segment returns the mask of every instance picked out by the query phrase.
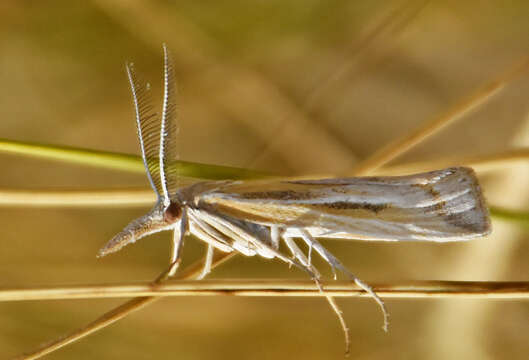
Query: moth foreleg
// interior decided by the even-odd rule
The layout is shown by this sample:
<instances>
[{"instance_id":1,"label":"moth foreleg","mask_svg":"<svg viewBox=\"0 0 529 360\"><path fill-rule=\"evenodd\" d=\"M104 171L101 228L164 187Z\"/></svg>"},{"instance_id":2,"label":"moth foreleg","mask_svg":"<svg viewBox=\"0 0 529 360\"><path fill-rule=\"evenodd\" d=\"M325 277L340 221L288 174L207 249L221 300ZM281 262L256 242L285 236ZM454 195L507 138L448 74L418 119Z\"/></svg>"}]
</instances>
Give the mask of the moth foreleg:
<instances>
[{"instance_id":1,"label":"moth foreleg","mask_svg":"<svg viewBox=\"0 0 529 360\"><path fill-rule=\"evenodd\" d=\"M210 244L208 242L207 247L207 251L206 256L201 274L197 277L198 281L202 279L210 273L213 259L214 251L214 247Z\"/></svg>"},{"instance_id":2,"label":"moth foreleg","mask_svg":"<svg viewBox=\"0 0 529 360\"><path fill-rule=\"evenodd\" d=\"M257 252L245 253L248 249L248 243L251 241L246 234L242 234L233 224L219 217L209 213L203 210L200 214L201 219L203 223L208 225L219 233L230 238L231 242L230 246L234 249L242 253L247 256L253 256Z\"/></svg>"},{"instance_id":3,"label":"moth foreleg","mask_svg":"<svg viewBox=\"0 0 529 360\"><path fill-rule=\"evenodd\" d=\"M176 272L179 266L179 258L180 248L182 247L183 239L180 235L180 231L176 230L173 231L173 235L171 245L171 250L170 269L168 273L168 276L173 276Z\"/></svg>"},{"instance_id":4,"label":"moth foreleg","mask_svg":"<svg viewBox=\"0 0 529 360\"><path fill-rule=\"evenodd\" d=\"M170 269L167 276L173 276L176 272L180 264L180 260L181 250L183 246L185 236L188 229L187 218L185 209L182 213L182 218L175 228L173 232L171 257L170 264Z\"/></svg>"},{"instance_id":5,"label":"moth foreleg","mask_svg":"<svg viewBox=\"0 0 529 360\"><path fill-rule=\"evenodd\" d=\"M208 244L210 244L216 248L224 252L230 252L234 250L233 247L226 245L206 232L201 228L199 224L192 222L190 225L191 234Z\"/></svg>"},{"instance_id":6,"label":"moth foreleg","mask_svg":"<svg viewBox=\"0 0 529 360\"><path fill-rule=\"evenodd\" d=\"M212 245L222 251L227 252L232 251L231 242L233 241L217 230L212 226L204 219L200 216L201 214L200 212L196 212L192 209L190 209L189 214L191 225L194 225L195 231L199 231L205 234L210 240L216 242Z\"/></svg>"},{"instance_id":7,"label":"moth foreleg","mask_svg":"<svg viewBox=\"0 0 529 360\"><path fill-rule=\"evenodd\" d=\"M312 241L308 246L309 250L308 248L308 262L310 266L312 263Z\"/></svg>"},{"instance_id":8,"label":"moth foreleg","mask_svg":"<svg viewBox=\"0 0 529 360\"><path fill-rule=\"evenodd\" d=\"M283 232L279 227L278 225L271 225L270 228L270 232L271 244L274 249L277 250L279 249L279 243L281 235L280 232L282 233Z\"/></svg>"}]
</instances>

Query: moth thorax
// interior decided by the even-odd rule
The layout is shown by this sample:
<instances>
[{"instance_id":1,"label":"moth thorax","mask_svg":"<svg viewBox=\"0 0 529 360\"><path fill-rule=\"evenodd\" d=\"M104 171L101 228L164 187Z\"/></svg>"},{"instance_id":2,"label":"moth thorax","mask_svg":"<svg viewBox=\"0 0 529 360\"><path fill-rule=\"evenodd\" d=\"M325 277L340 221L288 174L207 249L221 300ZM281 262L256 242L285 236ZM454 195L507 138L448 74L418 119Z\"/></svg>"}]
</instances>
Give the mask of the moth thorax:
<instances>
[{"instance_id":1,"label":"moth thorax","mask_svg":"<svg viewBox=\"0 0 529 360\"><path fill-rule=\"evenodd\" d=\"M164 220L169 223L173 223L177 221L181 218L182 214L181 204L175 202L171 202L169 206L164 210Z\"/></svg>"}]
</instances>

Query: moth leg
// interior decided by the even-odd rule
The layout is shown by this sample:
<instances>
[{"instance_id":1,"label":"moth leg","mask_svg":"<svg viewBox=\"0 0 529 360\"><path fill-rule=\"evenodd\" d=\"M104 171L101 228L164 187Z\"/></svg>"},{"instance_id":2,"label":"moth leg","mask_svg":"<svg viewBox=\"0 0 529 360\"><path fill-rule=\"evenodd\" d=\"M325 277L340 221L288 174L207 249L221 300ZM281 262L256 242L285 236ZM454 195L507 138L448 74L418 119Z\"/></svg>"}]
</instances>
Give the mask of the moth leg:
<instances>
[{"instance_id":1,"label":"moth leg","mask_svg":"<svg viewBox=\"0 0 529 360\"><path fill-rule=\"evenodd\" d=\"M297 247L295 243L290 239L292 238L284 238L285 243L289 249L291 253L291 258L294 260L298 259L297 258L297 253L293 246L295 246ZM300 260L301 264L304 266L306 266L303 260ZM289 268L291 268L292 264L289 264ZM299 252L301 252L300 250Z\"/></svg>"},{"instance_id":2,"label":"moth leg","mask_svg":"<svg viewBox=\"0 0 529 360\"><path fill-rule=\"evenodd\" d=\"M340 261L329 252L313 237L305 230L299 228L299 233L301 237L309 247L310 250L315 249L320 255L330 266L333 273L333 276L335 280L337 279L336 268L348 275L351 273L342 265ZM355 279L357 278L353 276Z\"/></svg>"},{"instance_id":3,"label":"moth leg","mask_svg":"<svg viewBox=\"0 0 529 360\"><path fill-rule=\"evenodd\" d=\"M271 259L277 256L278 250L272 243L271 234L271 230L266 226L239 220L202 211L203 219L220 232L232 239L232 247L246 256L253 256L257 254L262 257Z\"/></svg>"},{"instance_id":4,"label":"moth leg","mask_svg":"<svg viewBox=\"0 0 529 360\"><path fill-rule=\"evenodd\" d=\"M343 311L339 307L335 300L331 295L327 294L322 285L319 278L315 277L316 273L312 278L318 288L319 292L324 295L327 301L338 318L344 334L345 344L345 356L347 357L350 352L350 332L346 322L343 316ZM306 269L309 271L310 273L310 269Z\"/></svg>"},{"instance_id":5,"label":"moth leg","mask_svg":"<svg viewBox=\"0 0 529 360\"><path fill-rule=\"evenodd\" d=\"M308 262L310 266L312 262L312 243L311 243L307 246L309 247L308 252Z\"/></svg>"},{"instance_id":6,"label":"moth leg","mask_svg":"<svg viewBox=\"0 0 529 360\"><path fill-rule=\"evenodd\" d=\"M273 249L278 250L279 248L280 235L280 231L279 226L275 225L273 225L270 227L270 231L271 243Z\"/></svg>"},{"instance_id":7,"label":"moth leg","mask_svg":"<svg viewBox=\"0 0 529 360\"><path fill-rule=\"evenodd\" d=\"M272 236L270 233L266 238L264 234L249 223L239 221L225 217L222 218L214 216L217 223L231 232L233 232L238 236L249 239L253 239L263 247L267 249L278 258L307 272L313 280L321 293L325 296L331 307L336 314L344 331L346 347L346 355L349 351L350 343L349 331L347 327L341 311L332 296L328 295L324 290L319 279L319 274L314 267L309 264L307 259L302 252L293 241L290 244L295 246L298 250L294 250L296 256L293 260L281 254L277 249L274 249L273 240L269 241ZM286 241L288 246L289 241Z\"/></svg>"},{"instance_id":8,"label":"moth leg","mask_svg":"<svg viewBox=\"0 0 529 360\"><path fill-rule=\"evenodd\" d=\"M212 244L216 248L220 250L225 252L229 252L233 250L230 244L232 240L227 238L226 236L218 231L201 218L199 213L195 214L194 210L190 208L189 212L190 222L192 226L191 232L195 231L201 233L213 242L207 242Z\"/></svg>"},{"instance_id":9,"label":"moth leg","mask_svg":"<svg viewBox=\"0 0 529 360\"><path fill-rule=\"evenodd\" d=\"M241 235L231 223L219 217L209 213L204 210L201 214L201 220L206 224L216 231L224 236L230 238L230 246L235 250L246 256L253 256L257 253L254 250L248 251L249 240L247 236Z\"/></svg>"},{"instance_id":10,"label":"moth leg","mask_svg":"<svg viewBox=\"0 0 529 360\"><path fill-rule=\"evenodd\" d=\"M173 276L176 272L180 264L181 259L180 256L188 226L187 222L187 218L185 208L182 212L182 218L173 231L172 246L170 265L170 268L168 272L169 277Z\"/></svg>"},{"instance_id":11,"label":"moth leg","mask_svg":"<svg viewBox=\"0 0 529 360\"><path fill-rule=\"evenodd\" d=\"M300 234L304 241L309 245L311 242L315 250L319 253L321 257L329 263L331 267L335 268L339 270L348 277L358 286L369 294L377 303L381 309L383 313L384 321L383 325L383 329L386 333L388 331L389 317L387 310L384 303L380 297L375 293L371 287L359 279L353 274L333 255L329 252L315 239L309 234L306 230L300 229Z\"/></svg>"},{"instance_id":12,"label":"moth leg","mask_svg":"<svg viewBox=\"0 0 529 360\"><path fill-rule=\"evenodd\" d=\"M308 269L312 272L315 277L319 279L321 275L317 270L316 268L311 265L310 260L306 257L302 251L291 237L285 236L283 234L283 238L286 244L293 256L295 258L307 269Z\"/></svg>"},{"instance_id":13,"label":"moth leg","mask_svg":"<svg viewBox=\"0 0 529 360\"><path fill-rule=\"evenodd\" d=\"M321 276L317 269L310 264L307 258L292 239L291 237L282 235L283 238L287 246L295 257L294 260L299 262L304 268L316 285L320 293L324 295L330 306L337 316L344 333L345 343L345 355L347 356L350 351L350 334L349 329L346 323L341 310L333 297L327 294L323 286L320 281Z\"/></svg>"},{"instance_id":14,"label":"moth leg","mask_svg":"<svg viewBox=\"0 0 529 360\"><path fill-rule=\"evenodd\" d=\"M180 254L183 243L183 237L179 236L178 232L174 230L173 234L172 245L172 249L170 263L170 269L168 273L168 276L173 276L176 272L180 264Z\"/></svg>"},{"instance_id":15,"label":"moth leg","mask_svg":"<svg viewBox=\"0 0 529 360\"><path fill-rule=\"evenodd\" d=\"M229 253L235 249L229 245L225 245L221 238L215 237L207 232L202 228L200 223L192 222L190 225L190 233L206 243L211 245L221 251Z\"/></svg>"},{"instance_id":16,"label":"moth leg","mask_svg":"<svg viewBox=\"0 0 529 360\"><path fill-rule=\"evenodd\" d=\"M315 283L318 289L325 297L338 318L344 332L345 340L345 355L349 354L350 348L350 339L349 330L344 320L342 311L340 310L333 297L327 294L319 280L320 274L313 266L309 264L308 260L303 253L291 238L284 236L284 232L279 229L278 234L282 237L294 256L295 258L291 259L281 254L278 250L274 248L273 241L270 246L266 242L262 242L262 246L268 249L275 254L276 257L286 262L291 266L293 265L303 270L308 273L310 277ZM241 228L239 228L240 231L245 231Z\"/></svg>"},{"instance_id":17,"label":"moth leg","mask_svg":"<svg viewBox=\"0 0 529 360\"><path fill-rule=\"evenodd\" d=\"M214 213L210 213L204 212L206 217L212 226L216 227L219 231L236 240L236 243L240 241L244 243L248 241L252 244L258 245L262 250L266 250L269 258L275 257L283 261L291 266L294 266L312 275L313 273L309 270L305 266L295 259L291 259L283 254L277 249L275 249L272 243L270 231L266 232L264 226L242 221ZM234 249L241 251L236 248L234 243ZM261 252L260 256L264 256Z\"/></svg>"},{"instance_id":18,"label":"moth leg","mask_svg":"<svg viewBox=\"0 0 529 360\"><path fill-rule=\"evenodd\" d=\"M284 236L285 234L284 230L280 229L277 225L273 225L270 232L271 234L271 240L274 247L277 251L279 248L279 241L281 236L285 242L285 243L291 252L292 258L292 259L296 259L297 257L296 252L293 247L297 247L295 243L294 244L292 239ZM304 265L304 261L302 259L298 259L300 260L302 265ZM289 264L289 269L292 265L293 264ZM303 255L301 251L298 252Z\"/></svg>"},{"instance_id":19,"label":"moth leg","mask_svg":"<svg viewBox=\"0 0 529 360\"><path fill-rule=\"evenodd\" d=\"M204 266L201 273L197 278L197 280L201 280L207 275L210 273L213 259L214 252L214 248L211 244L207 244L207 252L204 264Z\"/></svg>"}]
</instances>

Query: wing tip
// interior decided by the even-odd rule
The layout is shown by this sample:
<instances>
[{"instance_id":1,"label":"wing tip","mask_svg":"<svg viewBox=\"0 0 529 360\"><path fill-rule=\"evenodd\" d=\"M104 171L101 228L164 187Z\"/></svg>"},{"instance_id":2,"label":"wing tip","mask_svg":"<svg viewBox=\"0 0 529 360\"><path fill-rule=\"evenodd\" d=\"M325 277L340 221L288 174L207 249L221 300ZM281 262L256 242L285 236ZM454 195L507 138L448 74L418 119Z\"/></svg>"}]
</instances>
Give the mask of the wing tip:
<instances>
[{"instance_id":1,"label":"wing tip","mask_svg":"<svg viewBox=\"0 0 529 360\"><path fill-rule=\"evenodd\" d=\"M473 206L466 211L459 213L448 215L448 222L458 227L470 238L488 236L492 231L492 227L489 210L482 189L475 172L472 168L463 166L446 169L454 175L454 181L458 182L460 186L464 186L470 189L469 193L470 197L466 200L471 202Z\"/></svg>"}]
</instances>

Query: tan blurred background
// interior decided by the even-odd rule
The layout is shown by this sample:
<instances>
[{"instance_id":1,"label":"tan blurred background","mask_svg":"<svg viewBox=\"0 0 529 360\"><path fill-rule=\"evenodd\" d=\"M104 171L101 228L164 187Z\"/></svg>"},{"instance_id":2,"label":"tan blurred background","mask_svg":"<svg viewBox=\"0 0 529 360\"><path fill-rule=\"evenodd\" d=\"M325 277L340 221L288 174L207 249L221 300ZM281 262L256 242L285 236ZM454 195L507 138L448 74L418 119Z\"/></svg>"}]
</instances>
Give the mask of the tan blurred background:
<instances>
[{"instance_id":1,"label":"tan blurred background","mask_svg":"<svg viewBox=\"0 0 529 360\"><path fill-rule=\"evenodd\" d=\"M2 1L0 5L0 138L138 154L131 99L124 69L125 61L133 61L161 98L162 42L172 49L179 86L181 159L185 160L253 168L285 174L341 174L383 145L449 109L529 54L529 4L525 1L276 1L139 1L97 0L81 2L63 1ZM48 359L222 359L343 358L343 338L337 320L323 299L210 297L166 299L52 355ZM145 212L145 208L103 208L68 209L0 208L0 287L151 280L167 265L170 234L158 234L105 259L95 259L96 251L131 219ZM381 314L372 300L342 298L339 302L352 332L353 359L528 359L529 303L514 301L428 300L388 300L391 322L389 335L381 331ZM368 282L394 282L405 279L493 280L528 280L529 233L508 223L494 222L494 236L469 243L443 245L423 243L379 244L327 240L326 245L359 277ZM485 154L529 145L529 75L524 75L472 114L410 152L399 162ZM124 300L110 300L0 303L0 357L14 356L81 326ZM103 189L148 186L144 176L0 154L2 173L0 187L11 189L44 188ZM529 167L521 165L480 175L488 200L495 205L525 209L529 207ZM215 270L211 278L305 278L303 274L275 261L238 257ZM185 247L185 264L200 258L205 246L190 238Z\"/></svg>"}]
</instances>

